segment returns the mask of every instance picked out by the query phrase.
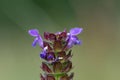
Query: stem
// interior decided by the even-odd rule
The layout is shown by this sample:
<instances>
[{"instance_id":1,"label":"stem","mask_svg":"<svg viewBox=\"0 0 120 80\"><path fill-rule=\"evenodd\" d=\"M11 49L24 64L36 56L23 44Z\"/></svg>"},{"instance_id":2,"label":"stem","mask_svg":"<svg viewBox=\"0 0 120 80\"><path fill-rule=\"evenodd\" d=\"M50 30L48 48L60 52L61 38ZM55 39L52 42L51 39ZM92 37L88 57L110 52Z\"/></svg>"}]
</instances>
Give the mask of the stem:
<instances>
[{"instance_id":1,"label":"stem","mask_svg":"<svg viewBox=\"0 0 120 80\"><path fill-rule=\"evenodd\" d=\"M57 75L57 80L58 80L58 76Z\"/></svg>"},{"instance_id":2,"label":"stem","mask_svg":"<svg viewBox=\"0 0 120 80\"><path fill-rule=\"evenodd\" d=\"M59 80L60 77L66 74L64 73L58 73L54 74L54 75L56 79L57 80Z\"/></svg>"}]
</instances>

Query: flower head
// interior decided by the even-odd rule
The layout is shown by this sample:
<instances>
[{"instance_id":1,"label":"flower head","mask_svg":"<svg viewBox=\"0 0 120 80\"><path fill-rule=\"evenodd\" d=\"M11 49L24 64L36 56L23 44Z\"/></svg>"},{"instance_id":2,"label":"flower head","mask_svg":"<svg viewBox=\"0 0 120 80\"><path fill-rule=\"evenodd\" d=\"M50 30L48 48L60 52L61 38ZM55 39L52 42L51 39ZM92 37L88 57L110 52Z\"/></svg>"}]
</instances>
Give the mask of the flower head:
<instances>
[{"instance_id":1,"label":"flower head","mask_svg":"<svg viewBox=\"0 0 120 80\"><path fill-rule=\"evenodd\" d=\"M34 42L33 40L32 46L35 47L37 43L38 43L41 48L42 48L42 52L40 53L40 57L43 59L48 60L46 61L53 60L55 58L54 53L64 51L68 49L69 49L75 45L80 45L81 43L82 42L78 39L77 35L81 33L83 29L81 28L76 27L76 28L69 29L71 30L67 33L66 28L64 31L60 32L53 33L45 32L44 33L44 39L46 40L43 40L39 33L40 32L36 29L32 29L27 32L32 36L35 37Z\"/></svg>"},{"instance_id":2,"label":"flower head","mask_svg":"<svg viewBox=\"0 0 120 80\"><path fill-rule=\"evenodd\" d=\"M40 58L46 60L42 62L42 64L41 69L46 73L43 75L41 75L41 80L57 80L55 79L60 80L72 80L74 75L73 72L70 76L67 74L72 68L72 63L70 59L72 58L71 47L73 47L75 45L80 45L81 43L82 42L78 39L77 35L81 33L83 29L81 28L72 28L67 34L66 28L64 31L55 33L44 32L44 39L42 39L41 35L40 37L39 31L36 29L32 29L27 32L32 36L35 37L34 42L33 40L32 46L35 47L38 42L39 46L43 49L42 50L40 53Z\"/></svg>"}]
</instances>

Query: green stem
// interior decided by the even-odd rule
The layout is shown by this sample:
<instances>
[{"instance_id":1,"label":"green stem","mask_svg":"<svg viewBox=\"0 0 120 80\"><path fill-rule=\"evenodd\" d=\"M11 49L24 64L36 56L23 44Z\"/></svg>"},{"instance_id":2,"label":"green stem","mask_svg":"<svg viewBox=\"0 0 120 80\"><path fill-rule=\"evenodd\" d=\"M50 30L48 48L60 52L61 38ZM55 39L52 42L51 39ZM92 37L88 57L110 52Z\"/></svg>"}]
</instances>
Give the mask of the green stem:
<instances>
[{"instance_id":1,"label":"green stem","mask_svg":"<svg viewBox=\"0 0 120 80\"><path fill-rule=\"evenodd\" d=\"M64 73L59 73L57 74L53 74L56 78L56 80L59 80L60 77L66 74Z\"/></svg>"},{"instance_id":2,"label":"green stem","mask_svg":"<svg viewBox=\"0 0 120 80\"><path fill-rule=\"evenodd\" d=\"M57 80L58 80L58 76L57 75Z\"/></svg>"}]
</instances>

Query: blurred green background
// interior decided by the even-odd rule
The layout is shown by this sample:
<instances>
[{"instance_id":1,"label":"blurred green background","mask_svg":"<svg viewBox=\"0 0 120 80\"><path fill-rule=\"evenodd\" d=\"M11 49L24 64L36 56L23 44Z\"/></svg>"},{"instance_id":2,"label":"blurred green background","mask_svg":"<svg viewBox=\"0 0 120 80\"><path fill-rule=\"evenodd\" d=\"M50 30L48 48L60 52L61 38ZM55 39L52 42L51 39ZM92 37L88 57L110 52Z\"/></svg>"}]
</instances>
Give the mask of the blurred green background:
<instances>
[{"instance_id":1,"label":"blurred green background","mask_svg":"<svg viewBox=\"0 0 120 80\"><path fill-rule=\"evenodd\" d=\"M41 60L39 57L39 54L41 50L38 46L35 48L32 47L31 44L33 40L33 37L29 36L27 31L30 29L35 28L39 29L41 35L45 31L53 32L62 31L66 28L69 31L70 28L77 27L81 27L85 30L79 36L79 37L83 42L84 43L80 46L75 46L73 49L73 55L74 55L72 59L74 68L72 71L76 73L75 74L74 80L120 80L120 26L120 0L0 0L0 80L40 80L38 75L42 72L40 68Z\"/></svg>"}]
</instances>

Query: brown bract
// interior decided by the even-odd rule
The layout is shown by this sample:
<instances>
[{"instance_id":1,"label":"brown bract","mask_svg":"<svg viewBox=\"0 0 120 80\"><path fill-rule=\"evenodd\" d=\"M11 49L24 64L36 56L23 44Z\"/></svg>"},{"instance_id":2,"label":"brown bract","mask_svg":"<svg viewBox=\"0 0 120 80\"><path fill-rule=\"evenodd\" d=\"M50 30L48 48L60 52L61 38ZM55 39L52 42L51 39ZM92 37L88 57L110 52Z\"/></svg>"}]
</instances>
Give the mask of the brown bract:
<instances>
[{"instance_id":1,"label":"brown bract","mask_svg":"<svg viewBox=\"0 0 120 80\"><path fill-rule=\"evenodd\" d=\"M53 47L54 51L56 52L60 52L62 49L62 42L60 40L56 40L55 42L54 40Z\"/></svg>"},{"instance_id":2,"label":"brown bract","mask_svg":"<svg viewBox=\"0 0 120 80\"><path fill-rule=\"evenodd\" d=\"M44 38L47 40L53 41L58 40L62 40L66 39L67 35L67 32L65 31L63 32L59 32L55 34L55 33L44 32Z\"/></svg>"},{"instance_id":3,"label":"brown bract","mask_svg":"<svg viewBox=\"0 0 120 80\"><path fill-rule=\"evenodd\" d=\"M68 76L64 76L59 79L61 80L70 80Z\"/></svg>"},{"instance_id":4,"label":"brown bract","mask_svg":"<svg viewBox=\"0 0 120 80\"><path fill-rule=\"evenodd\" d=\"M51 76L47 75L46 80L55 80L54 76Z\"/></svg>"},{"instance_id":5,"label":"brown bract","mask_svg":"<svg viewBox=\"0 0 120 80\"><path fill-rule=\"evenodd\" d=\"M54 62L53 65L53 69L54 73L60 73L62 69L62 65L61 62Z\"/></svg>"},{"instance_id":6,"label":"brown bract","mask_svg":"<svg viewBox=\"0 0 120 80\"><path fill-rule=\"evenodd\" d=\"M42 70L48 73L52 73L52 71L48 66L46 63L42 62L42 67L41 65Z\"/></svg>"}]
</instances>

